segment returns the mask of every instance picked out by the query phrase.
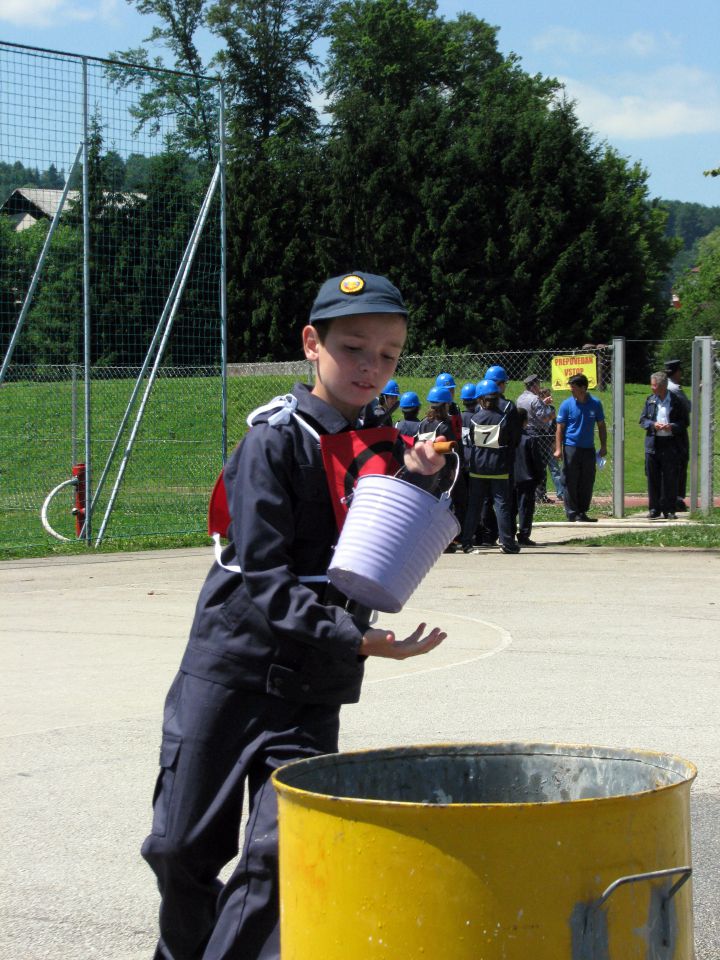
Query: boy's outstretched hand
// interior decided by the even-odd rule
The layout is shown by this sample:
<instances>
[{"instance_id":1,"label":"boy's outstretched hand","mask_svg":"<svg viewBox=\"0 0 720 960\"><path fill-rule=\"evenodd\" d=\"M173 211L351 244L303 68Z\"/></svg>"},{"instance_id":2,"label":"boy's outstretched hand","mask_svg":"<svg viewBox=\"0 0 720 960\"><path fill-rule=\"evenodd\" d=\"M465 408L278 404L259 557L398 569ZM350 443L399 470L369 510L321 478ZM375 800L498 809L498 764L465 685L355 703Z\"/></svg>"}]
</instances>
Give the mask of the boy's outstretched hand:
<instances>
[{"instance_id":1,"label":"boy's outstretched hand","mask_svg":"<svg viewBox=\"0 0 720 960\"><path fill-rule=\"evenodd\" d=\"M370 629L364 634L359 650L359 654L367 656L377 656L400 660L427 653L439 645L446 637L446 633L436 627L424 637L422 635L426 628L426 624L422 622L411 635L403 640L396 640L394 632L380 629Z\"/></svg>"}]
</instances>

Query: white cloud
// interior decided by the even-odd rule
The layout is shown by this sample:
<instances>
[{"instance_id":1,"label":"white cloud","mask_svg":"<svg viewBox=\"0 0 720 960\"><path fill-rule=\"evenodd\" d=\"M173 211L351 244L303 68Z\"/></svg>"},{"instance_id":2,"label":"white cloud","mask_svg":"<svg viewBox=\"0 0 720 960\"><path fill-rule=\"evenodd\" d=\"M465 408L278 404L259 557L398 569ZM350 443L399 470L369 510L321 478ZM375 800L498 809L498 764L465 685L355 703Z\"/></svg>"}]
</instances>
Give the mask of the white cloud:
<instances>
[{"instance_id":1,"label":"white cloud","mask_svg":"<svg viewBox=\"0 0 720 960\"><path fill-rule=\"evenodd\" d=\"M0 0L0 21L8 22L16 26L23 26L37 28L56 27L64 21L81 22L108 21L113 18L117 4L115 0L97 0L82 4L77 4L63 0L33 0L32 4L24 0Z\"/></svg>"},{"instance_id":2,"label":"white cloud","mask_svg":"<svg viewBox=\"0 0 720 960\"><path fill-rule=\"evenodd\" d=\"M582 123L610 140L655 139L705 133L720 133L720 82L717 76L695 68L667 67L645 74L628 74L606 78L594 85L568 78L562 79L568 95L576 101L576 112Z\"/></svg>"},{"instance_id":3,"label":"white cloud","mask_svg":"<svg viewBox=\"0 0 720 960\"><path fill-rule=\"evenodd\" d=\"M542 51L555 51L561 53L576 54L586 52L591 39L588 35L576 30L564 27L555 26L549 28L534 38L532 44L535 50Z\"/></svg>"},{"instance_id":4,"label":"white cloud","mask_svg":"<svg viewBox=\"0 0 720 960\"><path fill-rule=\"evenodd\" d=\"M565 27L555 26L547 29L533 39L532 44L535 50L557 55L563 58L578 56L593 58L614 59L632 57L636 59L647 59L653 57L666 58L681 47L681 37L666 31L656 33L644 31L637 31L629 35L613 36L591 34Z\"/></svg>"}]
</instances>

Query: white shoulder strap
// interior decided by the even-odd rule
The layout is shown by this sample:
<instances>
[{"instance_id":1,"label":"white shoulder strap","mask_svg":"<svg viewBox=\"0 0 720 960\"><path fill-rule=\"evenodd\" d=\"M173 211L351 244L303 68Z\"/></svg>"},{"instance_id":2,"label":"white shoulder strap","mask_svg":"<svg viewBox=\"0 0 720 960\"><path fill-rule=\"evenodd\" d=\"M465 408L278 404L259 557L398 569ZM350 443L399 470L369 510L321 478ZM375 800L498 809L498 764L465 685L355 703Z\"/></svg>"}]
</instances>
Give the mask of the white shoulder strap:
<instances>
[{"instance_id":1,"label":"white shoulder strap","mask_svg":"<svg viewBox=\"0 0 720 960\"><path fill-rule=\"evenodd\" d=\"M215 559L219 566L231 573L242 574L242 568L236 564L225 564L222 560L222 547L220 533L216 533L211 536L215 544L214 549ZM298 576L298 581L304 583L318 583L327 582L328 579L326 575L311 575L307 576Z\"/></svg>"},{"instance_id":2,"label":"white shoulder strap","mask_svg":"<svg viewBox=\"0 0 720 960\"><path fill-rule=\"evenodd\" d=\"M262 414L270 411L274 411L267 421L270 426L276 426L289 423L291 418L295 419L305 431L311 435L316 441L320 442L320 435L296 411L298 402L296 397L291 394L277 396L266 404L257 408L249 414L246 421L248 426L252 427L256 418Z\"/></svg>"},{"instance_id":3,"label":"white shoulder strap","mask_svg":"<svg viewBox=\"0 0 720 960\"><path fill-rule=\"evenodd\" d=\"M268 419L268 424L272 426L289 423L292 416L318 443L321 436L296 412L297 404L297 398L291 394L277 396L266 404L257 408L249 414L246 421L248 426L252 427L256 418L262 414L271 411L275 411ZM219 566L231 573L242 574L242 568L236 564L225 564L222 560L222 546L219 532L211 535L215 545L214 550L215 559ZM318 582L327 582L327 575L298 576L299 582L307 583Z\"/></svg>"},{"instance_id":4,"label":"white shoulder strap","mask_svg":"<svg viewBox=\"0 0 720 960\"><path fill-rule=\"evenodd\" d=\"M423 433L418 432L417 437L418 442L422 442L430 440L434 441L436 437L439 426L432 431L421 432Z\"/></svg>"}]
</instances>

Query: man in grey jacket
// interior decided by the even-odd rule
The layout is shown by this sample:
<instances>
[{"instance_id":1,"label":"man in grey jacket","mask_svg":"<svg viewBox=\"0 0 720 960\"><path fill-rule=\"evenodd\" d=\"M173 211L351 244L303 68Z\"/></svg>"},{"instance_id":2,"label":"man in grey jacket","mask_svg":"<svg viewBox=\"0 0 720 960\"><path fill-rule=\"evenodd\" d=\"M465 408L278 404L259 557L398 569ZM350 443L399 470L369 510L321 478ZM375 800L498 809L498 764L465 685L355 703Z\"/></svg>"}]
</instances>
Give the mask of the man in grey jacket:
<instances>
[{"instance_id":1,"label":"man in grey jacket","mask_svg":"<svg viewBox=\"0 0 720 960\"><path fill-rule=\"evenodd\" d=\"M562 469L553 455L555 436L555 422L556 412L550 392L542 388L542 384L538 375L534 373L524 379L525 390L520 394L516 403L518 408L526 410L528 415L527 434L532 437L537 437L537 447L544 464L549 468L558 499L563 501L565 489ZM537 502L550 502L547 496L546 479L537 485L536 498Z\"/></svg>"}]
</instances>

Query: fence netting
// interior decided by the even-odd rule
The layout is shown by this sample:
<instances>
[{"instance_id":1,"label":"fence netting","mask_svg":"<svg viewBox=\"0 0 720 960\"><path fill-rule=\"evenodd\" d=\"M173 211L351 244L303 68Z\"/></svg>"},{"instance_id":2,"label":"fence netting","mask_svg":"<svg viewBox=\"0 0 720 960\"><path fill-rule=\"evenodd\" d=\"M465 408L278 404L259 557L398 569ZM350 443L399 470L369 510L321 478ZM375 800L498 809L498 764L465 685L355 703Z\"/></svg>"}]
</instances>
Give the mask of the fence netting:
<instances>
[{"instance_id":1,"label":"fence netting","mask_svg":"<svg viewBox=\"0 0 720 960\"><path fill-rule=\"evenodd\" d=\"M107 539L202 533L206 527L208 495L222 465L220 430L221 369L217 366L185 367L164 364L152 394L152 415L144 418L107 531ZM0 445L2 468L0 544L36 543L47 539L40 522L41 507L50 490L70 476L72 465L82 459L84 448L83 393L82 366L70 365L15 365L0 392ZM569 350L405 357L401 361L396 375L401 391L416 390L423 403L439 372L450 372L456 380L458 396L463 383L480 381L489 365L502 365L510 376L506 395L515 400L524 389L523 379L534 372L551 388L551 357ZM230 364L228 370L228 445L230 449L244 436L247 414L274 396L286 393L296 381L312 384L312 367L308 362ZM92 459L96 464L96 486L116 437L116 431L140 368L107 366L93 369ZM67 537L74 537L73 492L70 487L53 499L48 517L51 527ZM596 351L602 380L592 392L602 400L610 430L612 426L609 350ZM612 471L607 468L596 476L595 497L597 506L609 513L612 490ZM114 476L113 472L103 484L95 504L96 515L102 516L107 506ZM556 407L569 392L555 390ZM548 474L548 494L553 494L552 476Z\"/></svg>"},{"instance_id":2,"label":"fence netting","mask_svg":"<svg viewBox=\"0 0 720 960\"><path fill-rule=\"evenodd\" d=\"M123 476L107 535L126 536L197 529L197 521L188 519L190 506L206 496L207 477L222 463L221 368L221 191L217 187L220 140L220 90L216 78L193 78L201 121L186 110L152 110L159 97L175 93L178 104L187 78L180 74L0 43L0 357L3 361L0 413L2 540L33 537L43 498L79 461L90 460L94 531L100 522L123 463ZM74 536L74 522L63 516L61 533ZM123 462L126 444L135 430L131 455ZM202 411L203 422L195 422L191 411ZM18 514L34 516L29 528Z\"/></svg>"},{"instance_id":3,"label":"fence netting","mask_svg":"<svg viewBox=\"0 0 720 960\"><path fill-rule=\"evenodd\" d=\"M309 363L231 364L223 379L224 200L219 162L223 137L219 80L0 43L0 402L0 547L51 542L40 521L47 495L70 477L74 466L89 460L92 514L91 541L101 527L107 540L203 533L206 523L207 499L227 451L242 438L248 413L298 382L313 382ZM603 402L610 436L613 429L612 347L587 344L566 349L405 356L396 373L402 391L415 390L424 401L439 372L452 373L458 387L481 380L489 366L502 365L508 373L507 396L516 401L529 374L537 374L553 394L556 409L569 392L553 380L553 358L580 354L594 358L598 382L590 391ZM73 489L68 486L48 506L48 524L65 538L76 539ZM626 425L637 442L637 473L629 492L644 492L641 443L636 410L648 388L637 386ZM610 462L595 478L595 507L611 513L613 473ZM713 421L716 426L720 380L720 355L715 343ZM720 453L715 429L713 461L715 489L720 485ZM547 493L555 492L549 471Z\"/></svg>"},{"instance_id":4,"label":"fence netting","mask_svg":"<svg viewBox=\"0 0 720 960\"><path fill-rule=\"evenodd\" d=\"M719 421L720 413L720 341L713 341L713 360L712 367L713 371L712 408L712 435L713 439L712 460L712 492L720 491L720 425Z\"/></svg>"}]
</instances>

